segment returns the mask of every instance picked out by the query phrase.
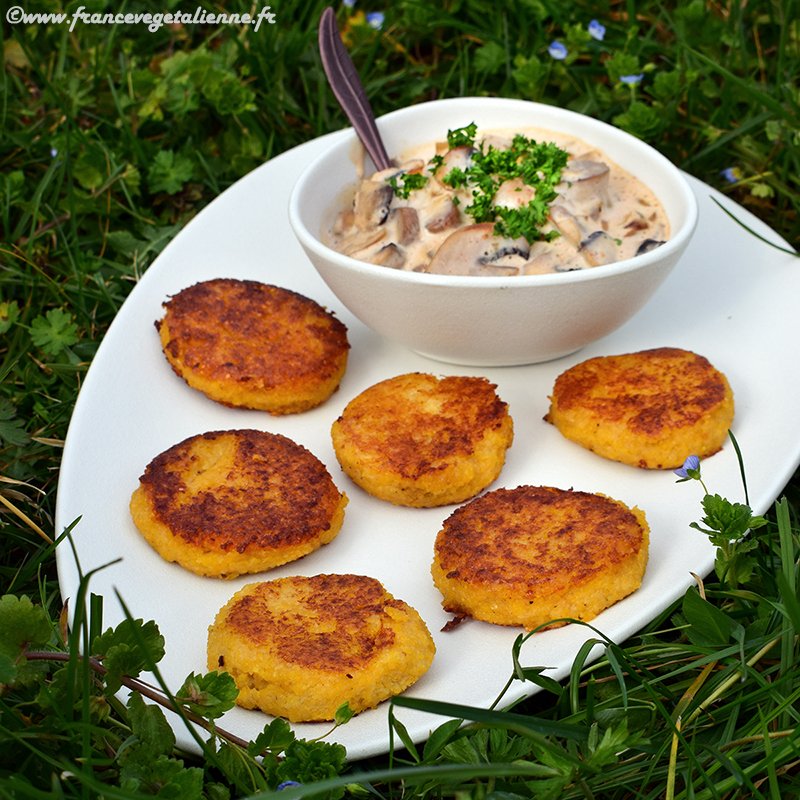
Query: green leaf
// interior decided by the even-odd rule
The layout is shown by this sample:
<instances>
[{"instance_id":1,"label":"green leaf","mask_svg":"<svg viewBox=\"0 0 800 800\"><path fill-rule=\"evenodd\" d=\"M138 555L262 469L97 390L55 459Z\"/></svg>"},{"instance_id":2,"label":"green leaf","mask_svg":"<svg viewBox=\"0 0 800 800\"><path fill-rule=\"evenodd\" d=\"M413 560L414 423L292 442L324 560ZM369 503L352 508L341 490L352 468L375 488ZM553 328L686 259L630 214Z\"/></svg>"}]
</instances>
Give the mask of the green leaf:
<instances>
[{"instance_id":1,"label":"green leaf","mask_svg":"<svg viewBox=\"0 0 800 800\"><path fill-rule=\"evenodd\" d=\"M589 764L595 769L599 770L606 766L618 763L620 753L628 749L639 740L639 736L631 736L626 720L623 718L618 725L612 726L605 729L598 741L594 739L590 748ZM592 732L599 731L599 727L593 725Z\"/></svg>"},{"instance_id":2,"label":"green leaf","mask_svg":"<svg viewBox=\"0 0 800 800\"><path fill-rule=\"evenodd\" d=\"M416 747L406 727L394 714L394 700L389 711L389 720L392 737L396 734L405 748L415 761L419 761L419 755Z\"/></svg>"},{"instance_id":3,"label":"green leaf","mask_svg":"<svg viewBox=\"0 0 800 800\"><path fill-rule=\"evenodd\" d=\"M157 706L146 703L140 694L133 692L130 696L127 703L130 724L133 735L122 747L120 751L120 763L125 763L134 760L146 761L153 760L161 755L170 755L176 743L175 735L161 708Z\"/></svg>"},{"instance_id":4,"label":"green leaf","mask_svg":"<svg viewBox=\"0 0 800 800\"><path fill-rule=\"evenodd\" d=\"M171 757L176 743L175 735L161 708L145 702L140 694L132 693L127 704L131 735L124 741L119 749L117 758L120 768L120 785L127 790L156 795L160 797L193 800L203 798L203 770L195 767L186 768L182 760Z\"/></svg>"},{"instance_id":5,"label":"green leaf","mask_svg":"<svg viewBox=\"0 0 800 800\"><path fill-rule=\"evenodd\" d=\"M16 411L14 407L8 400L0 399L0 442L15 446L23 446L29 442L29 437L24 428L24 421L16 418Z\"/></svg>"},{"instance_id":6,"label":"green leaf","mask_svg":"<svg viewBox=\"0 0 800 800\"><path fill-rule=\"evenodd\" d=\"M0 302L0 334L4 334L8 332L14 324L18 321L20 314L20 309L17 301Z\"/></svg>"},{"instance_id":7,"label":"green leaf","mask_svg":"<svg viewBox=\"0 0 800 800\"><path fill-rule=\"evenodd\" d=\"M656 74L652 83L651 91L654 97L663 102L671 101L678 98L682 91L682 86L683 82L682 75L678 70L671 71L661 71Z\"/></svg>"},{"instance_id":8,"label":"green leaf","mask_svg":"<svg viewBox=\"0 0 800 800\"><path fill-rule=\"evenodd\" d=\"M135 236L128 230L120 230L116 231L111 231L106 235L106 239L116 253L125 256L130 256L137 252L145 249L146 243Z\"/></svg>"},{"instance_id":9,"label":"green leaf","mask_svg":"<svg viewBox=\"0 0 800 800\"><path fill-rule=\"evenodd\" d=\"M238 691L233 678L229 673L213 671L204 675L190 674L186 679L176 695L176 700L185 706L190 712L209 719L216 719L234 707Z\"/></svg>"},{"instance_id":10,"label":"green leaf","mask_svg":"<svg viewBox=\"0 0 800 800\"><path fill-rule=\"evenodd\" d=\"M74 164L72 170L74 176L80 185L91 192L101 186L106 177L108 167L105 153L99 146L92 144L83 151Z\"/></svg>"},{"instance_id":11,"label":"green leaf","mask_svg":"<svg viewBox=\"0 0 800 800\"><path fill-rule=\"evenodd\" d=\"M512 78L522 96L533 100L537 99L542 95L547 73L547 67L535 56L526 56L519 54L514 57L513 63Z\"/></svg>"},{"instance_id":12,"label":"green leaf","mask_svg":"<svg viewBox=\"0 0 800 800\"><path fill-rule=\"evenodd\" d=\"M25 182L25 173L21 170L14 170L6 174L0 174L0 200L9 205L22 196L24 192ZM9 41L4 42L4 47L8 47Z\"/></svg>"},{"instance_id":13,"label":"green leaf","mask_svg":"<svg viewBox=\"0 0 800 800\"><path fill-rule=\"evenodd\" d=\"M269 786L267 772L274 769L278 761L278 757L268 753L261 761L256 761L250 751L221 740L214 756L215 764L224 776L226 783L236 790L236 797L248 796L254 793L267 790Z\"/></svg>"},{"instance_id":14,"label":"green leaf","mask_svg":"<svg viewBox=\"0 0 800 800\"><path fill-rule=\"evenodd\" d=\"M574 53L576 58L579 52L585 49L585 46L593 40L584 24L576 22L565 26L564 31L564 37L565 43L571 55ZM569 56L567 61L569 64Z\"/></svg>"},{"instance_id":15,"label":"green leaf","mask_svg":"<svg viewBox=\"0 0 800 800\"><path fill-rule=\"evenodd\" d=\"M441 753L450 761L457 764L479 764L484 760L476 745L474 738L466 737L459 737L441 746Z\"/></svg>"},{"instance_id":16,"label":"green leaf","mask_svg":"<svg viewBox=\"0 0 800 800\"><path fill-rule=\"evenodd\" d=\"M33 647L38 647L47 644L50 639L52 628L48 615L42 606L34 605L28 596L3 595L0 599L0 684L23 683L33 678L34 670L26 668L25 651Z\"/></svg>"},{"instance_id":17,"label":"green leaf","mask_svg":"<svg viewBox=\"0 0 800 800\"><path fill-rule=\"evenodd\" d=\"M285 719L275 718L265 726L261 733L248 745L248 752L254 756L261 755L268 751L273 754L281 754L296 739L295 734Z\"/></svg>"},{"instance_id":18,"label":"green leaf","mask_svg":"<svg viewBox=\"0 0 800 800\"><path fill-rule=\"evenodd\" d=\"M350 707L348 702L345 702L337 709L334 715L334 721L336 725L343 725L350 721L353 717L354 713Z\"/></svg>"},{"instance_id":19,"label":"green leaf","mask_svg":"<svg viewBox=\"0 0 800 800\"><path fill-rule=\"evenodd\" d=\"M473 67L478 72L492 74L499 72L503 67L505 63L507 55L507 50L497 42L490 41L477 49L474 54Z\"/></svg>"},{"instance_id":20,"label":"green leaf","mask_svg":"<svg viewBox=\"0 0 800 800\"><path fill-rule=\"evenodd\" d=\"M627 111L614 117L612 122L628 132L642 139L649 139L661 132L665 124L665 116L656 109L640 101L636 101L631 103Z\"/></svg>"},{"instance_id":21,"label":"green leaf","mask_svg":"<svg viewBox=\"0 0 800 800\"><path fill-rule=\"evenodd\" d=\"M749 582L758 563L758 556L748 555L739 545L730 556L723 549L718 549L715 560L715 572L717 576L731 587L736 587Z\"/></svg>"},{"instance_id":22,"label":"green leaf","mask_svg":"<svg viewBox=\"0 0 800 800\"><path fill-rule=\"evenodd\" d=\"M429 761L438 756L443 747L451 740L453 736L461 727L463 723L461 720L449 720L432 731L424 745L423 756L423 761Z\"/></svg>"},{"instance_id":23,"label":"green leaf","mask_svg":"<svg viewBox=\"0 0 800 800\"><path fill-rule=\"evenodd\" d=\"M562 693L562 687L559 682L543 674L543 672L549 668L540 666L531 667L515 666L515 678L530 682L558 696Z\"/></svg>"},{"instance_id":24,"label":"green leaf","mask_svg":"<svg viewBox=\"0 0 800 800\"><path fill-rule=\"evenodd\" d=\"M213 106L220 115L238 115L256 109L254 92L250 87L244 84L235 72L214 68L208 74L202 88L203 95Z\"/></svg>"},{"instance_id":25,"label":"green leaf","mask_svg":"<svg viewBox=\"0 0 800 800\"><path fill-rule=\"evenodd\" d=\"M792 588L783 572L779 571L776 576L782 602L782 611L791 623L795 632L800 631L800 602L796 593Z\"/></svg>"},{"instance_id":26,"label":"green leaf","mask_svg":"<svg viewBox=\"0 0 800 800\"><path fill-rule=\"evenodd\" d=\"M700 521L711 530L711 542L718 546L727 545L730 541L742 538L749 529L760 526L763 522L762 518L753 516L752 511L748 505L729 501L718 494L714 495L706 495L703 499L702 504L705 515Z\"/></svg>"},{"instance_id":27,"label":"green leaf","mask_svg":"<svg viewBox=\"0 0 800 800\"><path fill-rule=\"evenodd\" d=\"M685 631L688 637L695 645L711 647L721 647L730 643L735 630L741 627L738 623L718 608L700 596L699 592L694 588L690 588L684 596L682 607L683 614L691 626Z\"/></svg>"},{"instance_id":28,"label":"green leaf","mask_svg":"<svg viewBox=\"0 0 800 800\"><path fill-rule=\"evenodd\" d=\"M51 356L57 356L65 349L78 342L77 326L74 322L72 315L62 309L57 308L48 310L44 316L39 315L31 322L31 337L35 345Z\"/></svg>"},{"instance_id":29,"label":"green leaf","mask_svg":"<svg viewBox=\"0 0 800 800\"><path fill-rule=\"evenodd\" d=\"M774 189L769 184L762 182L756 182L751 185L750 192L751 195L758 198L772 198L775 194Z\"/></svg>"},{"instance_id":30,"label":"green leaf","mask_svg":"<svg viewBox=\"0 0 800 800\"><path fill-rule=\"evenodd\" d=\"M346 750L341 744L318 741L312 742L301 740L296 740L289 745L281 762L276 766L274 778L276 784L286 780L293 780L302 783L310 783L339 775L346 767ZM344 789L331 791L329 797L334 800L343 796Z\"/></svg>"},{"instance_id":31,"label":"green leaf","mask_svg":"<svg viewBox=\"0 0 800 800\"><path fill-rule=\"evenodd\" d=\"M649 729L653 722L654 712L652 706L636 706L630 704L623 706L612 707L608 706L596 709L593 715L595 720L602 726L607 727L624 722L628 729L636 731Z\"/></svg>"},{"instance_id":32,"label":"green leaf","mask_svg":"<svg viewBox=\"0 0 800 800\"><path fill-rule=\"evenodd\" d=\"M203 770L198 767L185 767L182 761L162 755L152 761L145 763L134 762L126 765L120 772L120 785L123 790L177 800L203 800Z\"/></svg>"},{"instance_id":33,"label":"green leaf","mask_svg":"<svg viewBox=\"0 0 800 800\"><path fill-rule=\"evenodd\" d=\"M107 671L106 677L107 693L112 694L120 689L123 677L136 677L144 670L159 662L164 657L164 639L154 621L142 622L142 620L124 619L115 629L109 629L95 639L92 645L92 653L101 660Z\"/></svg>"},{"instance_id":34,"label":"green leaf","mask_svg":"<svg viewBox=\"0 0 800 800\"><path fill-rule=\"evenodd\" d=\"M634 55L620 51L616 51L605 63L606 69L609 79L612 84L617 84L622 76L637 74L641 72L639 58Z\"/></svg>"},{"instance_id":35,"label":"green leaf","mask_svg":"<svg viewBox=\"0 0 800 800\"><path fill-rule=\"evenodd\" d=\"M174 194L180 191L193 174L193 165L191 160L186 156L171 150L160 150L156 155L148 171L148 185L151 193L164 192L168 194Z\"/></svg>"}]
</instances>

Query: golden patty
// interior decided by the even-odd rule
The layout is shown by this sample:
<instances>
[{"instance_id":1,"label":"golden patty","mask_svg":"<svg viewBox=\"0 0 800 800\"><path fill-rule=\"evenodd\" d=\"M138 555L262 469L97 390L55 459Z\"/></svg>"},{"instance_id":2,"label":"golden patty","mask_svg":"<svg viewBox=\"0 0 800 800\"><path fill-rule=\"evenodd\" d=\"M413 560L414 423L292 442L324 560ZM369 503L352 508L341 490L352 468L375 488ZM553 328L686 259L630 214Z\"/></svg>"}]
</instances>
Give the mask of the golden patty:
<instances>
[{"instance_id":1,"label":"golden patty","mask_svg":"<svg viewBox=\"0 0 800 800\"><path fill-rule=\"evenodd\" d=\"M311 452L284 436L253 430L235 430L204 433L189 438L158 455L148 464L129 503L134 522L148 543L164 558L200 575L230 578L242 574L263 571L302 557L334 539L342 525L347 499L334 484L325 466Z\"/></svg>"},{"instance_id":2,"label":"golden patty","mask_svg":"<svg viewBox=\"0 0 800 800\"><path fill-rule=\"evenodd\" d=\"M428 507L460 502L475 495L498 477L504 463L506 451L513 439L513 424L506 405L495 393L495 385L482 377L438 377L414 372L386 380L367 389L352 400L332 426L332 437L335 453L344 471L355 483L374 496L403 506Z\"/></svg>"},{"instance_id":3,"label":"golden patty","mask_svg":"<svg viewBox=\"0 0 800 800\"><path fill-rule=\"evenodd\" d=\"M307 410L325 401L337 388L345 371L349 347L346 327L329 312L312 300L289 290L248 280L217 279L198 283L181 291L164 304L166 311L162 320L156 322L165 355L175 372L194 388L225 405L265 410L274 414L287 414Z\"/></svg>"},{"instance_id":4,"label":"golden patty","mask_svg":"<svg viewBox=\"0 0 800 800\"><path fill-rule=\"evenodd\" d=\"M722 446L734 416L733 394L726 378L702 356L678 348L659 348L629 354L592 358L576 365L559 376L554 385L549 412L544 418L555 425L565 437L606 458L643 468L654 469L671 469L681 466L689 454L706 457L718 451Z\"/></svg>"},{"instance_id":5,"label":"golden patty","mask_svg":"<svg viewBox=\"0 0 800 800\"><path fill-rule=\"evenodd\" d=\"M432 575L447 611L497 624L523 625L528 631L560 618L588 620L640 587L648 556L649 528L642 512L602 495L544 487L523 486L491 491L456 510L445 522L436 539Z\"/></svg>"},{"instance_id":6,"label":"golden patty","mask_svg":"<svg viewBox=\"0 0 800 800\"><path fill-rule=\"evenodd\" d=\"M354 575L319 575L312 577L292 577L246 585L220 610L208 633L208 670L228 670L240 691L236 703L296 722L331 720L339 707L346 702L355 713L370 708L408 688L428 670L436 649L426 625L414 609L391 596L376 579Z\"/></svg>"}]
</instances>

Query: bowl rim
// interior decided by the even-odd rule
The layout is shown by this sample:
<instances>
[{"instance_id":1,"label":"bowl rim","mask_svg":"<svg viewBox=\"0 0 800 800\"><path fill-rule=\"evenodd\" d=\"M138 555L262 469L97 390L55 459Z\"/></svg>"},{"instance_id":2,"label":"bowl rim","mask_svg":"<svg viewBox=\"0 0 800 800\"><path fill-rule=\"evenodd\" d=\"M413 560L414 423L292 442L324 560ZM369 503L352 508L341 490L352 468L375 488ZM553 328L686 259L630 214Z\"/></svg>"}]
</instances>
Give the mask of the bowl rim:
<instances>
[{"instance_id":1,"label":"bowl rim","mask_svg":"<svg viewBox=\"0 0 800 800\"><path fill-rule=\"evenodd\" d=\"M336 132L337 141L307 164L292 188L289 201L289 221L295 235L305 249L322 257L337 268L380 279L433 287L475 287L494 288L559 285L594 281L643 269L672 255L679 256L689 241L697 225L699 212L697 200L683 172L653 146L619 128L596 118L554 105L515 98L469 96L444 98L422 102L391 111L376 118L378 124L414 113L422 113L434 106L440 108L448 104L479 103L488 106L518 106L532 109L541 108L581 120L585 124L610 131L634 142L676 178L675 186L679 189L686 219L663 245L647 253L606 265L557 273L512 276L446 275L387 268L347 256L325 245L319 237L311 232L302 220L300 209L300 198L307 189L312 175L321 165L359 142L353 128L349 127Z\"/></svg>"}]
</instances>

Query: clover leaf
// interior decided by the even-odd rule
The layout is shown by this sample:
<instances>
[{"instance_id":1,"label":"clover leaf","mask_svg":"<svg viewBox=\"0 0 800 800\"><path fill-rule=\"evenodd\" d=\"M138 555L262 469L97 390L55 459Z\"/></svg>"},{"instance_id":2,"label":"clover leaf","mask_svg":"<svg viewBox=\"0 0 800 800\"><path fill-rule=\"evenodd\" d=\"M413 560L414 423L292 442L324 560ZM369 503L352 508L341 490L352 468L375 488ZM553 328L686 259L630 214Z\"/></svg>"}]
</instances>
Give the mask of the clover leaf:
<instances>
[{"instance_id":1,"label":"clover leaf","mask_svg":"<svg viewBox=\"0 0 800 800\"><path fill-rule=\"evenodd\" d=\"M39 315L31 323L31 337L35 345L43 350L47 355L58 356L62 351L78 342L77 326L74 322L72 315L62 309L56 308L48 311L44 316Z\"/></svg>"}]
</instances>

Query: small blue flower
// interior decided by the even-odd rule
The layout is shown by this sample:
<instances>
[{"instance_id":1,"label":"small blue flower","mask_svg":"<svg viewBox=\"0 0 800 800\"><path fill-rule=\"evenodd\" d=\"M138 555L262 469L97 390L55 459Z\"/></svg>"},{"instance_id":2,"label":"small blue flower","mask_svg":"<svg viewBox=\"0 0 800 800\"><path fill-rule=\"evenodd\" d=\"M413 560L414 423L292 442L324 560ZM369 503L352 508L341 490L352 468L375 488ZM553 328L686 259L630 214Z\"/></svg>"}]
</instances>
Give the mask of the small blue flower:
<instances>
[{"instance_id":1,"label":"small blue flower","mask_svg":"<svg viewBox=\"0 0 800 800\"><path fill-rule=\"evenodd\" d=\"M741 170L737 167L728 167L720 172L720 175L729 183L737 183L741 178Z\"/></svg>"},{"instance_id":2,"label":"small blue flower","mask_svg":"<svg viewBox=\"0 0 800 800\"><path fill-rule=\"evenodd\" d=\"M296 781L291 780L287 780L280 783L276 788L276 790L280 791L291 787L303 785Z\"/></svg>"},{"instance_id":3,"label":"small blue flower","mask_svg":"<svg viewBox=\"0 0 800 800\"><path fill-rule=\"evenodd\" d=\"M598 20L592 18L587 27L588 32L591 37L599 41L603 40L605 35L606 29Z\"/></svg>"},{"instance_id":4,"label":"small blue flower","mask_svg":"<svg viewBox=\"0 0 800 800\"><path fill-rule=\"evenodd\" d=\"M366 14L366 21L369 26L377 30L381 29L384 23L385 19L385 15L381 12L370 12Z\"/></svg>"},{"instance_id":5,"label":"small blue flower","mask_svg":"<svg viewBox=\"0 0 800 800\"><path fill-rule=\"evenodd\" d=\"M674 474L678 475L681 479L688 479L699 478L700 460L698 456L694 455L691 455L686 458L682 467L674 470Z\"/></svg>"},{"instance_id":6,"label":"small blue flower","mask_svg":"<svg viewBox=\"0 0 800 800\"><path fill-rule=\"evenodd\" d=\"M348 8L352 8L356 5L356 0L343 0L343 5Z\"/></svg>"},{"instance_id":7,"label":"small blue flower","mask_svg":"<svg viewBox=\"0 0 800 800\"><path fill-rule=\"evenodd\" d=\"M644 76L644 72L639 74L635 74L620 76L619 80L624 84L634 86L639 84L642 80Z\"/></svg>"},{"instance_id":8,"label":"small blue flower","mask_svg":"<svg viewBox=\"0 0 800 800\"><path fill-rule=\"evenodd\" d=\"M563 60L568 56L568 51L565 45L557 40L551 42L548 48L548 52L553 59L558 60Z\"/></svg>"},{"instance_id":9,"label":"small blue flower","mask_svg":"<svg viewBox=\"0 0 800 800\"><path fill-rule=\"evenodd\" d=\"M58 154L58 152L57 148L53 147L51 147L50 152L51 158L55 158Z\"/></svg>"}]
</instances>

